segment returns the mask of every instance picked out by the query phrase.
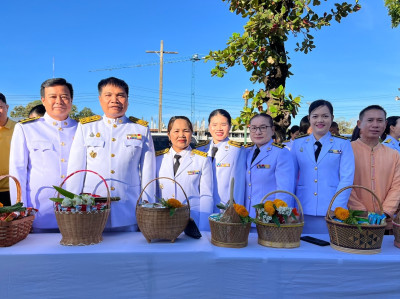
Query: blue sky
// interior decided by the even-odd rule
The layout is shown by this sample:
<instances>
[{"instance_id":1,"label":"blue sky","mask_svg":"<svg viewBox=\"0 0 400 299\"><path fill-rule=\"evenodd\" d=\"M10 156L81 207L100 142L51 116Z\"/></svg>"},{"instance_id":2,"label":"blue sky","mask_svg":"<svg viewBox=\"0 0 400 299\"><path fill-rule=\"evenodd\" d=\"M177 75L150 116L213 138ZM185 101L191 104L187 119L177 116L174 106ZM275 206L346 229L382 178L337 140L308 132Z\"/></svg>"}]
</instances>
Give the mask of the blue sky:
<instances>
[{"instance_id":1,"label":"blue sky","mask_svg":"<svg viewBox=\"0 0 400 299\"><path fill-rule=\"evenodd\" d=\"M5 94L11 109L16 105L24 105L39 98L40 83L53 76L53 56L55 63L54 77L63 77L73 84L75 92L74 103L80 108L89 107L96 113L101 113L97 95L97 82L105 77L114 76L125 80L130 86L130 104L127 114L148 120L152 117L158 120L159 65L91 72L100 69L150 63L159 61L158 55L145 53L146 50L160 50L160 41L164 39L164 50L180 52L174 55L165 55L165 60L178 60L189 57L196 53L208 54L210 50L222 49L233 32L243 33L244 19L229 12L227 4L219 0L131 1L126 0L102 1L76 1L39 0L35 1L8 1L2 4L0 23L0 92ZM308 102L321 98L329 100L334 104L335 118L355 119L362 108L371 104L379 104L386 108L389 115L398 115L400 102L394 100L400 93L400 28L392 29L383 0L364 1L360 11L343 20L341 24L334 23L321 31L313 32L317 48L307 55L293 51L296 40L292 39L287 45L294 75L287 81L287 91L295 95L303 95L302 107L297 118L292 123L297 124L302 116L307 114ZM235 118L243 106L242 95L245 89L257 88L248 79L249 75L240 66L230 70L224 78L211 77L210 73L213 63L195 62L195 81L196 119L207 118L212 109L221 108L227 109ZM164 64L163 119L165 123L172 115L191 115L191 97L192 61Z\"/></svg>"}]
</instances>

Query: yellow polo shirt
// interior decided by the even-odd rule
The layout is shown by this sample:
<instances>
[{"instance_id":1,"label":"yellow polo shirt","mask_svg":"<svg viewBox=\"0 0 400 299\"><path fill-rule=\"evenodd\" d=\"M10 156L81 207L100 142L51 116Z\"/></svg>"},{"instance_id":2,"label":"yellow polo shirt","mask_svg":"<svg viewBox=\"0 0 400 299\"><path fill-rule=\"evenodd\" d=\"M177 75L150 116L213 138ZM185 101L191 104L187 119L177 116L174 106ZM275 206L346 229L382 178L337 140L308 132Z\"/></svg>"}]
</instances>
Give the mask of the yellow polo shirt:
<instances>
[{"instance_id":1,"label":"yellow polo shirt","mask_svg":"<svg viewBox=\"0 0 400 299\"><path fill-rule=\"evenodd\" d=\"M0 175L4 175L9 173L9 166L10 148L11 140L14 129L16 122L15 122L8 118L5 126L0 128ZM0 181L0 192L9 191L9 179L4 179Z\"/></svg>"}]
</instances>

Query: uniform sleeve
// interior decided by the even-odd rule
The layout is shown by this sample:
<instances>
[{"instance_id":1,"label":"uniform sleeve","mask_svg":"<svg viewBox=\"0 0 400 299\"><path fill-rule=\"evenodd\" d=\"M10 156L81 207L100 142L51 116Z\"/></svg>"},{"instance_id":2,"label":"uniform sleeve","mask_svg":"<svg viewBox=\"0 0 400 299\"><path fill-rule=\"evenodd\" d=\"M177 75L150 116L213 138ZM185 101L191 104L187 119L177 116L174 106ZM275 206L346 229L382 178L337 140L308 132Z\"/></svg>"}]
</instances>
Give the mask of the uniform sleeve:
<instances>
[{"instance_id":1,"label":"uniform sleeve","mask_svg":"<svg viewBox=\"0 0 400 299\"><path fill-rule=\"evenodd\" d=\"M156 162L154 146L152 138L149 129L147 128L146 140L143 145L141 158L140 162L141 176L141 180L142 190L146 185L146 184L155 178L156 172ZM144 192L142 200L146 199L150 202L155 202L156 192L156 182L148 186Z\"/></svg>"},{"instance_id":2,"label":"uniform sleeve","mask_svg":"<svg viewBox=\"0 0 400 299\"><path fill-rule=\"evenodd\" d=\"M352 147L349 141L346 140L343 145L339 168L339 183L336 189L336 193L341 189L348 186L352 185L354 181L355 166L354 155ZM347 189L339 194L336 198L332 206L332 211L337 207L342 207L346 208L351 193L351 189Z\"/></svg>"},{"instance_id":3,"label":"uniform sleeve","mask_svg":"<svg viewBox=\"0 0 400 299\"><path fill-rule=\"evenodd\" d=\"M85 144L82 124L78 124L78 126L71 147L68 164L68 172L67 170L68 175L79 170L83 170L87 168L86 153L86 149ZM72 176L66 181L65 188L72 193L79 194L83 191L83 187L86 174L84 173L80 173Z\"/></svg>"},{"instance_id":4,"label":"uniform sleeve","mask_svg":"<svg viewBox=\"0 0 400 299\"><path fill-rule=\"evenodd\" d=\"M393 155L394 174L391 186L383 203L383 208L384 212L390 216L392 218L399 207L400 201L400 157L398 153L397 153Z\"/></svg>"},{"instance_id":5,"label":"uniform sleeve","mask_svg":"<svg viewBox=\"0 0 400 299\"><path fill-rule=\"evenodd\" d=\"M295 140L290 151L290 156L291 154L294 169L293 174L293 182L294 186L293 187L293 191L296 192L297 184L298 184L299 170L299 165L297 155L297 143Z\"/></svg>"},{"instance_id":6,"label":"uniform sleeve","mask_svg":"<svg viewBox=\"0 0 400 299\"><path fill-rule=\"evenodd\" d=\"M234 179L234 196L235 202L239 204L244 205L245 190L245 186L246 164L246 152L244 148L240 148L240 151L238 156L235 162L234 163L234 168L232 172ZM228 193L231 190L227 190Z\"/></svg>"},{"instance_id":7,"label":"uniform sleeve","mask_svg":"<svg viewBox=\"0 0 400 299\"><path fill-rule=\"evenodd\" d=\"M277 190L281 190L288 191L294 194L295 180L295 169L293 160L291 156L291 152L286 149L279 149L280 152L278 156L276 169L275 172L275 178L276 182ZM289 207L294 207L294 199L291 195L283 193L277 193L276 196L283 200L287 203Z\"/></svg>"},{"instance_id":8,"label":"uniform sleeve","mask_svg":"<svg viewBox=\"0 0 400 299\"><path fill-rule=\"evenodd\" d=\"M28 193L27 186L29 185L28 178L28 171L29 157L27 144L23 128L21 124L16 124L13 134L11 142L10 151L9 170L9 174L17 178L20 183L21 187L21 192L22 200L25 206L31 205L27 201L27 197ZM10 190L11 204L15 204L17 199L16 187L15 182L10 179Z\"/></svg>"},{"instance_id":9,"label":"uniform sleeve","mask_svg":"<svg viewBox=\"0 0 400 299\"><path fill-rule=\"evenodd\" d=\"M200 181L200 212L199 229L204 231L205 230L210 231L208 216L213 212L213 175L211 161L207 158L205 158L203 163L201 176Z\"/></svg>"}]
</instances>

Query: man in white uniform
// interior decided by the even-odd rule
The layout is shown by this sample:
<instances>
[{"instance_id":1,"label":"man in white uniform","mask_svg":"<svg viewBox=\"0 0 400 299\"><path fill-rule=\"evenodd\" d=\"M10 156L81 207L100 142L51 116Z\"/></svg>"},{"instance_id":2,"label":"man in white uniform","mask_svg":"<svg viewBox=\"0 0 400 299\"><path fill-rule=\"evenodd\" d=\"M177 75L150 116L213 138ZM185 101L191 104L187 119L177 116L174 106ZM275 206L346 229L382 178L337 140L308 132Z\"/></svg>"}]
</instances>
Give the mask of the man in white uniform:
<instances>
[{"instance_id":1,"label":"man in white uniform","mask_svg":"<svg viewBox=\"0 0 400 299\"><path fill-rule=\"evenodd\" d=\"M23 120L16 124L11 143L9 172L20 181L24 206L33 207L39 210L33 224L34 232L44 232L58 228L53 209L53 202L48 199L55 196L53 185L60 185L66 175L70 149L77 126L77 122L68 117L72 107L73 93L72 85L62 78L55 78L44 81L41 87L41 99L46 110L45 116ZM14 182L10 182L10 192L12 205L16 202L16 189Z\"/></svg>"},{"instance_id":2,"label":"man in white uniform","mask_svg":"<svg viewBox=\"0 0 400 299\"><path fill-rule=\"evenodd\" d=\"M125 81L112 77L100 81L98 85L99 99L104 114L81 119L72 147L68 167L68 173L72 173L78 170L85 169L91 170L96 172L106 179L112 197L120 197L120 201L112 202L111 213L106 226L114 231L137 231L137 224L135 214L135 207L142 188L151 180L155 178L155 155L153 143L147 122L131 117L125 116L128 106L128 98L129 88ZM107 195L105 185L99 177L90 173L80 173L71 177L67 182L67 189L74 193L84 192L103 196ZM155 201L155 183L146 188L146 200Z\"/></svg>"}]
</instances>

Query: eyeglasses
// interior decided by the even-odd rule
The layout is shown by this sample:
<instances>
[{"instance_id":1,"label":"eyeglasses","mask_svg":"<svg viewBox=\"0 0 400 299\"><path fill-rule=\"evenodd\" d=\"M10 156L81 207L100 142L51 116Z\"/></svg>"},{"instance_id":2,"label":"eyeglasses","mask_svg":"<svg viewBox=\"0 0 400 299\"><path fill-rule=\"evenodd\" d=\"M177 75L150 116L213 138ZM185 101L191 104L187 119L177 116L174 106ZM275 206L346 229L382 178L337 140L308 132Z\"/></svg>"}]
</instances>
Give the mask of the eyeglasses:
<instances>
[{"instance_id":1,"label":"eyeglasses","mask_svg":"<svg viewBox=\"0 0 400 299\"><path fill-rule=\"evenodd\" d=\"M256 130L260 130L260 132L266 132L268 127L273 127L271 126L261 126L259 127L254 126L250 127L250 132L255 133L258 131Z\"/></svg>"}]
</instances>

